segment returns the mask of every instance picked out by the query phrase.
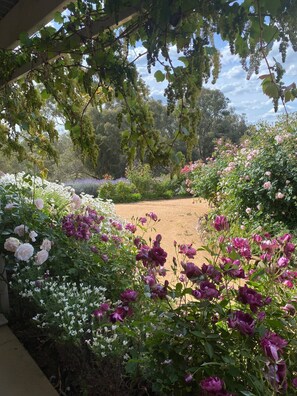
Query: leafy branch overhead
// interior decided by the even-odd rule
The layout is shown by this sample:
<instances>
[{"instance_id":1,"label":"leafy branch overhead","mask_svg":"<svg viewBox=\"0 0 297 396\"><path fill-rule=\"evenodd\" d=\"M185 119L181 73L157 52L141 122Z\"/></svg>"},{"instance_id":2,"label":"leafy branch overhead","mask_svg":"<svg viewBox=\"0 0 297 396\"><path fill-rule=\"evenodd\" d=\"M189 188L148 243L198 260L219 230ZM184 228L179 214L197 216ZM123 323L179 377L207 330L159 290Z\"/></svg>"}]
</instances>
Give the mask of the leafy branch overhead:
<instances>
[{"instance_id":1,"label":"leafy branch overhead","mask_svg":"<svg viewBox=\"0 0 297 396\"><path fill-rule=\"evenodd\" d=\"M44 27L30 38L25 32L20 36L20 46L14 50L0 49L0 79L1 83L0 100L2 120L0 126L1 141L0 149L9 154L15 151L20 152L21 158L30 156L37 163L44 153L53 156L52 143L58 136L51 114L48 110L50 102L59 110L59 119L63 119L74 143L87 156L95 157L95 135L86 110L88 106L101 107L106 103L115 99L123 106L123 116L127 117L131 130L126 134L124 148L130 151L130 158L138 151L149 152L152 159L159 157L165 161L171 154L171 142L162 142L154 127L146 101L147 91L139 79L135 62L141 56L146 56L148 72L157 64L161 69L155 73L156 81L167 81L165 92L169 112L177 111L180 121L174 140L180 138L193 145L196 125L199 121L199 113L195 107L202 85L211 78L214 83L218 77L220 66L220 55L214 44L214 35L218 34L229 43L232 54L239 56L248 76L259 71L260 64L263 59L267 61L268 75L262 78L263 92L273 99L275 108L279 101L286 102L294 99L297 95L295 83L285 87L281 80L284 72L280 63L269 64L267 57L273 46L277 41L283 62L290 44L295 52L297 48L297 4L295 0L245 0L241 2L222 0L165 0L161 2L136 0L79 0L74 3L70 3L62 14L56 13L55 22ZM180 65L173 64L170 54L173 45L179 54ZM133 48L138 47L140 42L145 51L132 58ZM21 144L25 139L30 151L24 151Z\"/></svg>"}]
</instances>

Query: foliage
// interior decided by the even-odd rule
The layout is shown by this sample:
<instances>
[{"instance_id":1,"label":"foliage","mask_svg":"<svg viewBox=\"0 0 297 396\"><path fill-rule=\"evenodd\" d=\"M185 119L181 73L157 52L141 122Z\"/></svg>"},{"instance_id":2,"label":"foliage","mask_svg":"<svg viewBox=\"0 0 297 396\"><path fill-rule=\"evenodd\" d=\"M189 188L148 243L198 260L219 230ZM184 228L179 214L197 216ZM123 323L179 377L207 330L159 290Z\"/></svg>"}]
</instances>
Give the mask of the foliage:
<instances>
[{"instance_id":1,"label":"foliage","mask_svg":"<svg viewBox=\"0 0 297 396\"><path fill-rule=\"evenodd\" d=\"M255 225L264 222L277 224L281 223L290 229L295 229L296 217L296 207L297 185L296 170L297 166L296 159L296 115L291 117L289 127L282 119L273 127L266 124L260 125L256 128L251 129L244 142L239 146L234 146L220 141L215 156L205 164L199 164L192 172L188 173L190 188L194 195L205 198L215 205L217 211L228 214L230 218L237 219L247 225L251 224Z\"/></svg>"},{"instance_id":2,"label":"foliage","mask_svg":"<svg viewBox=\"0 0 297 396\"><path fill-rule=\"evenodd\" d=\"M133 0L123 1L80 0L75 3L69 3L64 14L56 14L56 24L48 24L32 37L25 33L20 36L20 45L14 50L0 50L1 65L0 80L2 85L0 105L3 110L0 132L1 150L7 154L17 153L21 160L28 158L39 166L44 155L55 156L52 143L59 138L48 107L50 100L58 110L76 148L80 148L85 156L90 156L95 162L96 150L94 129L86 110L88 105L101 106L115 98L123 102L122 113L130 127L125 134L124 145L132 162L138 150L150 156L152 162L161 157L164 162L172 155L172 147L178 136L192 147L199 115L194 107L203 83L212 76L215 82L219 71L219 53L213 42L214 33L220 34L222 39L229 42L231 52L239 56L249 76L253 73L258 73L261 60L266 59L274 43L279 42L279 51L284 62L289 44L296 50L296 17L297 7L294 1L245 0L240 3L222 0L206 1L165 1L160 4L152 0L145 2ZM149 73L156 63L163 67L154 74L157 81L167 80L167 87L164 92L168 102L168 111L172 112L176 108L180 126L172 141L164 141L152 124L151 112L145 99L146 92L137 75L135 61L129 57L129 49L134 48L140 40L143 44ZM276 109L279 99L284 103L296 98L296 87L294 83L286 87L281 80L284 71L279 61L268 65L268 74L261 76L263 92L273 99ZM110 21L109 27L125 18L125 24L106 30L102 27L97 34L91 34L95 25L100 22L100 18ZM28 70L35 68L24 78L12 83L7 83L19 69ZM174 45L178 51L181 65L174 66L169 51ZM23 141L28 145L29 151L24 150Z\"/></svg>"},{"instance_id":3,"label":"foliage","mask_svg":"<svg viewBox=\"0 0 297 396\"><path fill-rule=\"evenodd\" d=\"M129 202L135 202L141 200L142 197L137 188L134 184L127 181L120 181L116 183L109 181L100 186L98 190L98 196L104 199L111 199L114 203Z\"/></svg>"},{"instance_id":4,"label":"foliage","mask_svg":"<svg viewBox=\"0 0 297 396\"><path fill-rule=\"evenodd\" d=\"M197 251L193 245L175 243L176 253L172 269L177 278L175 285L159 279L166 274L167 253L161 247L162 236L158 234L149 246L143 238L134 236L135 231L144 232L159 219L153 211L136 220L136 224L123 224L114 217L112 205L86 196L78 197L70 188L18 175L16 180L9 176L1 177L1 251L12 273L10 286L20 299L23 314L31 303L33 323L46 333L46 338L81 363L71 365L77 368L75 383L80 384L78 393L90 394L95 385L106 390L106 382L111 383L114 374L115 394L123 393L124 369L126 373L126 394L135 394L145 387L146 394L165 395L255 395L296 394L297 381L296 362L296 297L295 245L290 234L274 237L267 234L253 234L246 238L229 235L229 221L223 216L217 216L212 225L217 234L215 242L202 248L208 255L203 264L196 261ZM103 378L99 372L88 382L87 369L103 366L110 367L108 378Z\"/></svg>"}]
</instances>

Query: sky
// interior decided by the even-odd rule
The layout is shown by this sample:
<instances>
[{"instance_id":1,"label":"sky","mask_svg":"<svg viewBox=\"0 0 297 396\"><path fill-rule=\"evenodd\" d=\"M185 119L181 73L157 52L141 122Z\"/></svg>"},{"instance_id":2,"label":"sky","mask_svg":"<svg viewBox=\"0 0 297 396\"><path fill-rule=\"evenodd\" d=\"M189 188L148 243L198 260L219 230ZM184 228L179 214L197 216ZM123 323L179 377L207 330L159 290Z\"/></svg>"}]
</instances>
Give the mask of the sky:
<instances>
[{"instance_id":1,"label":"sky","mask_svg":"<svg viewBox=\"0 0 297 396\"><path fill-rule=\"evenodd\" d=\"M262 92L261 81L258 76L262 74L268 74L264 61L262 62L259 75L252 75L251 79L247 81L246 73L243 69L238 56L231 55L228 44L222 41L219 44L221 55L221 71L215 86L209 82L204 86L207 88L221 90L230 101L230 106L232 106L238 114L245 114L248 123L256 123L260 121L265 121L273 123L279 115L285 112L280 102L278 114L274 112L272 100ZM156 82L154 75L155 71L162 68L158 67L152 69L152 74L148 74L146 66L146 58L145 56L137 61L136 65L141 76L148 86L150 90L151 95L154 99L161 100L165 103L166 99L163 94L166 85L165 81L161 83ZM286 71L283 79L286 85L297 82L297 54L289 47L285 64L282 64ZM268 58L273 65L273 57L281 63L281 56L278 51L278 45L275 44ZM297 111L297 98L292 102L288 102L286 106L289 113ZM183 54L176 54L176 50L172 46L171 51L172 57L176 65L178 56ZM134 50L134 55L144 52L144 48L140 46Z\"/></svg>"}]
</instances>

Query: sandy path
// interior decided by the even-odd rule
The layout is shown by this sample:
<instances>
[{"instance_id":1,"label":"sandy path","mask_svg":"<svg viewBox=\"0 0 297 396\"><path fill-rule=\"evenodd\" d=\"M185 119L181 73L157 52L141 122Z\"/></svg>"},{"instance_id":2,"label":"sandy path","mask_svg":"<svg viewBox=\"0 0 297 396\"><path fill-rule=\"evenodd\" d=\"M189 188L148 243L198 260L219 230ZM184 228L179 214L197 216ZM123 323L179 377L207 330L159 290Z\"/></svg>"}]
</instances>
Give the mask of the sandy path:
<instances>
[{"instance_id":1,"label":"sandy path","mask_svg":"<svg viewBox=\"0 0 297 396\"><path fill-rule=\"evenodd\" d=\"M155 201L146 201L138 203L124 204L116 204L116 213L122 218L130 222L132 218L145 216L147 212L155 212L160 220L154 225L155 230L146 234L145 238L147 241L149 235L153 240L157 234L161 234L162 238L161 245L168 254L167 262L165 268L170 269L173 257L175 256L174 240L179 244L192 244L196 248L202 245L202 241L197 230L198 219L207 213L209 209L207 202L189 198L181 199ZM194 260L190 260L198 264L202 264L205 252L198 252Z\"/></svg>"}]
</instances>

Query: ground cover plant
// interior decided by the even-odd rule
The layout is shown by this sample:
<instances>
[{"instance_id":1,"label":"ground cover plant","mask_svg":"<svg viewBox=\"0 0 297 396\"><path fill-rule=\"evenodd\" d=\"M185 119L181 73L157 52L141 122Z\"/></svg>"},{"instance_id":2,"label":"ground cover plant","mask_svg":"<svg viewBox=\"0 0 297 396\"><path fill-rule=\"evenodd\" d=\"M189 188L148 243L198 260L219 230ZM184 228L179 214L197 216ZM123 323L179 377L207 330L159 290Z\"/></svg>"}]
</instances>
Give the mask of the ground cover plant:
<instances>
[{"instance_id":1,"label":"ground cover plant","mask_svg":"<svg viewBox=\"0 0 297 396\"><path fill-rule=\"evenodd\" d=\"M162 235L156 235L153 241L145 241L145 230L159 220L155 213L149 211L133 223L124 223L115 217L112 204L86 195L77 196L71 188L24 175L1 177L1 251L9 271L10 289L16 303L12 317L19 324L25 316L45 344L55 345L68 378L60 394L115 395L132 394L171 395L289 395L297 394L296 343L296 296L295 245L291 234L270 235L263 231L244 237L230 234L230 224L226 216L217 216L211 224L216 238L203 249L209 254L203 263L196 260L197 249L189 244L175 242L176 252L172 267L177 279L176 284L168 284L165 266L167 254L162 247Z\"/></svg>"}]
</instances>

